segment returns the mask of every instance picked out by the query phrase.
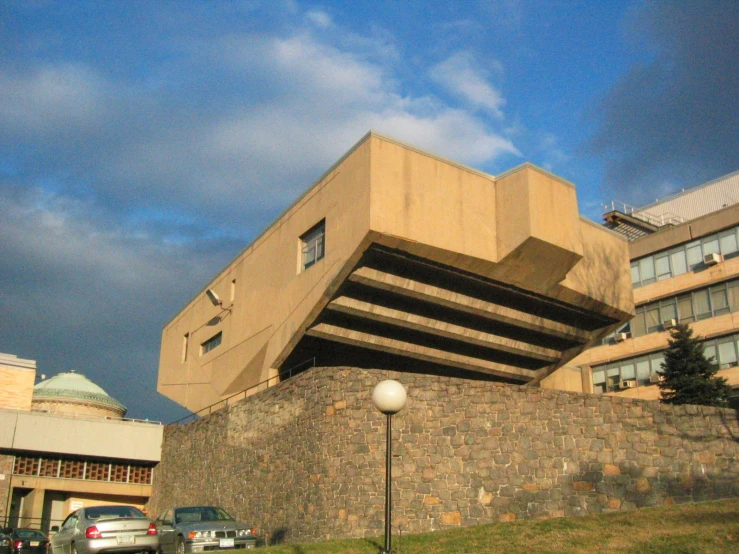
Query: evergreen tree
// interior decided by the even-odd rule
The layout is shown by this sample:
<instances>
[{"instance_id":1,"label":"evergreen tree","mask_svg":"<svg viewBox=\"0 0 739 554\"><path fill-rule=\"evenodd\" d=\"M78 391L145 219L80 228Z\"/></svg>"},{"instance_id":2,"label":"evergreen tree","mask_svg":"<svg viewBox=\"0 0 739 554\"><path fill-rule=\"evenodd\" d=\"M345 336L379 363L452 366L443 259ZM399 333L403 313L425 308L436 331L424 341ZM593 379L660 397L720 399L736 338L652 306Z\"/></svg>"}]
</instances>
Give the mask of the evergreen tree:
<instances>
[{"instance_id":1,"label":"evergreen tree","mask_svg":"<svg viewBox=\"0 0 739 554\"><path fill-rule=\"evenodd\" d=\"M713 362L713 357L706 359L703 346L697 337L693 338L693 331L688 324L679 324L670 331L669 347L665 353L665 359L661 366L662 370L659 374L664 378L658 384L661 392L660 402L670 404L691 404L724 407L728 406L728 398L731 392L726 379L715 376L719 368Z\"/></svg>"}]
</instances>

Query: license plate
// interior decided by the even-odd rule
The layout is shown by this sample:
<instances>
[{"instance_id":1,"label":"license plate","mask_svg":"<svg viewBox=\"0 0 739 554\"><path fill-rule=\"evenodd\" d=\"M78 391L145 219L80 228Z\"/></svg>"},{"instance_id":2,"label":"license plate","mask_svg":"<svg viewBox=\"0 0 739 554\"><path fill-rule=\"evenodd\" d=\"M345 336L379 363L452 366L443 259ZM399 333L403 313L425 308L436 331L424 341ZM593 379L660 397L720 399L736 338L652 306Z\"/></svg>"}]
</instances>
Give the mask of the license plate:
<instances>
[{"instance_id":1,"label":"license plate","mask_svg":"<svg viewBox=\"0 0 739 554\"><path fill-rule=\"evenodd\" d=\"M39 541L30 541L30 546L32 547L36 547L40 545Z\"/></svg>"},{"instance_id":2,"label":"license plate","mask_svg":"<svg viewBox=\"0 0 739 554\"><path fill-rule=\"evenodd\" d=\"M233 548L234 546L234 539L232 538L228 538L226 539L220 539L219 543L219 547L222 548Z\"/></svg>"},{"instance_id":3,"label":"license plate","mask_svg":"<svg viewBox=\"0 0 739 554\"><path fill-rule=\"evenodd\" d=\"M117 543L120 544L134 544L135 542L135 537L132 535L123 535L117 537Z\"/></svg>"}]
</instances>

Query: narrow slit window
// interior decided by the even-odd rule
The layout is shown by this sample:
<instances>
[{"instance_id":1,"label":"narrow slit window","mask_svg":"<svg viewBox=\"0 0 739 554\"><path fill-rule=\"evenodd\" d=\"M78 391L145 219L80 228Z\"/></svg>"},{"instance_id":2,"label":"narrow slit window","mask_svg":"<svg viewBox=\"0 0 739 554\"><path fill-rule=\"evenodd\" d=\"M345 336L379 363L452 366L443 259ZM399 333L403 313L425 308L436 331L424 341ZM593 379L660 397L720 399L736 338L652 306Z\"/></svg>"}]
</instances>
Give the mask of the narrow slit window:
<instances>
[{"instance_id":1,"label":"narrow slit window","mask_svg":"<svg viewBox=\"0 0 739 554\"><path fill-rule=\"evenodd\" d=\"M189 341L189 337L190 337L189 333L187 333L183 336L182 353L181 359L183 363L187 361L188 357Z\"/></svg>"}]
</instances>

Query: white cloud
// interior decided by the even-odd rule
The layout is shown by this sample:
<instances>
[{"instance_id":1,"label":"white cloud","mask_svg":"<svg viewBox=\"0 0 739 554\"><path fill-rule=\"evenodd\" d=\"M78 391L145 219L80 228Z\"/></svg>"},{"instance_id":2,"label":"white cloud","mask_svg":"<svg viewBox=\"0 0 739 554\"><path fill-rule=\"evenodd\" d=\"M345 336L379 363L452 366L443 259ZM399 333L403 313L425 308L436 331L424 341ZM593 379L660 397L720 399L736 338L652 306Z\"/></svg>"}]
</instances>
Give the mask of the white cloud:
<instances>
[{"instance_id":1,"label":"white cloud","mask_svg":"<svg viewBox=\"0 0 739 554\"><path fill-rule=\"evenodd\" d=\"M457 52L431 69L430 74L432 78L454 94L470 103L473 107L485 109L498 118L503 118L502 108L506 103L500 92L488 82L490 72L480 68L471 52ZM495 63L495 67L499 72L501 68L499 63Z\"/></svg>"},{"instance_id":2,"label":"white cloud","mask_svg":"<svg viewBox=\"0 0 739 554\"><path fill-rule=\"evenodd\" d=\"M13 129L38 133L58 133L68 126L81 127L88 127L101 118L106 95L110 93L104 81L92 70L82 65L65 63L56 66L47 65L36 68L24 74L7 73L0 82L0 120Z\"/></svg>"},{"instance_id":3,"label":"white cloud","mask_svg":"<svg viewBox=\"0 0 739 554\"><path fill-rule=\"evenodd\" d=\"M333 23L330 16L326 12L320 11L314 10L316 11L310 11L306 13L307 20L316 26L322 29L325 29L331 26Z\"/></svg>"}]
</instances>

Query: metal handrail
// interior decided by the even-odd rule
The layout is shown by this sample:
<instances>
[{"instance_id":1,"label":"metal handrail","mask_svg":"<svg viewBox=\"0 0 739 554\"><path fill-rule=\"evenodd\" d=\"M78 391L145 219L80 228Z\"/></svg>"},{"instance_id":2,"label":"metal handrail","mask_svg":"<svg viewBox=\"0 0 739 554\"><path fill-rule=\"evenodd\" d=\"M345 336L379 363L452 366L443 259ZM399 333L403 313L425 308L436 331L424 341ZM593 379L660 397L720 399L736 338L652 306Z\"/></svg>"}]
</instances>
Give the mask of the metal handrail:
<instances>
[{"instance_id":1,"label":"metal handrail","mask_svg":"<svg viewBox=\"0 0 739 554\"><path fill-rule=\"evenodd\" d=\"M666 212L659 215L652 214L646 211L640 211L636 208L623 202L612 200L609 204L604 202L603 207L605 213L617 211L648 223L657 227L661 227L667 225L676 225L685 222L685 219L678 215L670 212Z\"/></svg>"},{"instance_id":2,"label":"metal handrail","mask_svg":"<svg viewBox=\"0 0 739 554\"><path fill-rule=\"evenodd\" d=\"M251 386L228 397L179 419L169 425L179 424L188 420L205 415L210 415L215 411L224 408L257 392L265 384L264 390L265 390L293 376L293 371L304 366L309 363L312 364L307 367L315 367L316 358L312 357L299 364L279 373L278 375ZM207 414L203 413L207 411Z\"/></svg>"}]
</instances>

